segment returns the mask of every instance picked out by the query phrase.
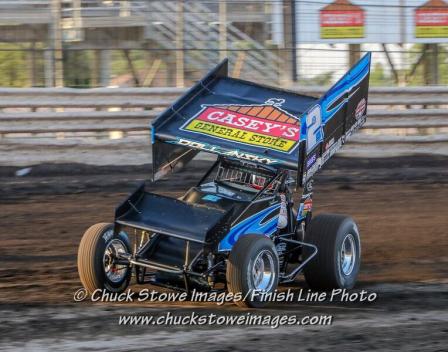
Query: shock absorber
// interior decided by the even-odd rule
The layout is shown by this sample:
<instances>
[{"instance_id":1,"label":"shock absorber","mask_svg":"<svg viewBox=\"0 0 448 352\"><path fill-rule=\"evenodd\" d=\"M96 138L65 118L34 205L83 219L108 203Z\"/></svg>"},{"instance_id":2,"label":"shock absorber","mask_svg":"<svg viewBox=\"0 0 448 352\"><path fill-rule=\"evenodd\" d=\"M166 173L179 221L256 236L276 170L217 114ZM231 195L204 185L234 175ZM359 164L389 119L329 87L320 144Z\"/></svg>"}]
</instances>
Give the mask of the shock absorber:
<instances>
[{"instance_id":1,"label":"shock absorber","mask_svg":"<svg viewBox=\"0 0 448 352\"><path fill-rule=\"evenodd\" d=\"M287 204L287 202L286 197L284 193L280 193L280 210L278 218L277 227L279 229L285 229L288 224Z\"/></svg>"},{"instance_id":2,"label":"shock absorber","mask_svg":"<svg viewBox=\"0 0 448 352\"><path fill-rule=\"evenodd\" d=\"M213 254L211 253L209 253L207 257L207 265L208 269L211 269L213 266L215 262L215 259ZM208 282L208 284L212 287L214 286L215 280L215 275L213 271L211 272L210 272L207 278Z\"/></svg>"},{"instance_id":3,"label":"shock absorber","mask_svg":"<svg viewBox=\"0 0 448 352\"><path fill-rule=\"evenodd\" d=\"M279 259L279 269L282 274L285 270L285 253L287 249L287 244L284 242L280 242L276 245L276 249Z\"/></svg>"}]
</instances>

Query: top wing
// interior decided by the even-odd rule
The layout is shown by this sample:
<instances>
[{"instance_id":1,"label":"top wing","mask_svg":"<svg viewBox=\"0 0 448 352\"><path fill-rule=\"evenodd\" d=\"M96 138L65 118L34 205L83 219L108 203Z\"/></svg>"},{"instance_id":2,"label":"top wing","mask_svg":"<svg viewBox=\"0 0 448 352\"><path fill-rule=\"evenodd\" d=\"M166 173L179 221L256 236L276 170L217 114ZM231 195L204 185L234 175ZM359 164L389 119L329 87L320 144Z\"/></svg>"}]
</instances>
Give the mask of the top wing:
<instances>
[{"instance_id":1,"label":"top wing","mask_svg":"<svg viewBox=\"0 0 448 352\"><path fill-rule=\"evenodd\" d=\"M298 148L300 140L301 120L299 116L318 100L315 98L234 78L227 77L227 61L224 61L160 116L153 124L153 153L154 179L159 178L172 169L184 164L199 151L203 151L252 162L259 163L281 168L298 169Z\"/></svg>"},{"instance_id":2,"label":"top wing","mask_svg":"<svg viewBox=\"0 0 448 352\"><path fill-rule=\"evenodd\" d=\"M346 138L364 123L366 114L370 59L369 53L363 58L326 93L319 99L276 88L228 77L227 60L222 62L158 117L152 124L153 180L159 179L169 172L182 167L192 159L199 151L203 151L251 162L265 164L278 168L285 168L299 171L300 180L306 182L344 143Z\"/></svg>"}]
</instances>

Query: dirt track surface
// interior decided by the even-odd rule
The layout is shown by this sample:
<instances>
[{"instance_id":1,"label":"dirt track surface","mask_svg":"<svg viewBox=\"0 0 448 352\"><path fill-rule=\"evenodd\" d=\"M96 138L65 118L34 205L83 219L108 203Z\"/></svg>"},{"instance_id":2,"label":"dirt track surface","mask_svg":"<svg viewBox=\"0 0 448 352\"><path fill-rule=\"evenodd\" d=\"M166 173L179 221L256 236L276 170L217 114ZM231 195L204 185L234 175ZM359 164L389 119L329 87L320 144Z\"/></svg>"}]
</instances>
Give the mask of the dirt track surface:
<instances>
[{"instance_id":1,"label":"dirt track surface","mask_svg":"<svg viewBox=\"0 0 448 352\"><path fill-rule=\"evenodd\" d=\"M379 294L374 303L276 303L261 311L241 310L229 303L220 308L211 303L74 303L73 294L80 286L76 266L77 247L84 230L93 223L112 220L114 207L134 186L149 175L147 166L135 168L87 168L77 165L34 167L27 177L14 177L15 168L0 168L0 223L2 230L0 237L2 253L0 257L0 349L55 350L107 350L198 351L221 351L370 350L443 351L448 341L448 215L448 159L423 157L374 161L337 159L316 180L314 190L314 212L338 212L352 215L358 222L362 237L363 260L358 290L365 289ZM214 313L220 315L258 313L267 315L290 314L301 316L318 314L333 315L333 324L329 326L260 327L238 326L159 326L118 326L118 317L122 314L160 315L167 311L181 315L195 312L199 314ZM197 179L204 166L199 163L172 182L164 182L157 187L158 191L175 196ZM307 287L300 276L298 281L290 287L296 293Z\"/></svg>"}]
</instances>

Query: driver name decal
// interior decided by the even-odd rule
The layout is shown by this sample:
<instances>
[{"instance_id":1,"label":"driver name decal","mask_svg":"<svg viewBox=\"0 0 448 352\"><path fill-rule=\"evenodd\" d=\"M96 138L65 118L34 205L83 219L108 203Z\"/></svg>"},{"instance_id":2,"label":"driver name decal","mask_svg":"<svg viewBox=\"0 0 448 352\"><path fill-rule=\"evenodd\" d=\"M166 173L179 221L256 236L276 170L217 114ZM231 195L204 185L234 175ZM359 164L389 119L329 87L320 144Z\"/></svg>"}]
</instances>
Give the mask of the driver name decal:
<instances>
[{"instance_id":1,"label":"driver name decal","mask_svg":"<svg viewBox=\"0 0 448 352\"><path fill-rule=\"evenodd\" d=\"M277 99L271 99L263 105L203 105L201 111L197 114L182 127L183 130L199 133L221 139L234 141L245 144L279 151L288 153L292 151L299 141L300 133L300 120L296 117L281 109Z\"/></svg>"}]
</instances>

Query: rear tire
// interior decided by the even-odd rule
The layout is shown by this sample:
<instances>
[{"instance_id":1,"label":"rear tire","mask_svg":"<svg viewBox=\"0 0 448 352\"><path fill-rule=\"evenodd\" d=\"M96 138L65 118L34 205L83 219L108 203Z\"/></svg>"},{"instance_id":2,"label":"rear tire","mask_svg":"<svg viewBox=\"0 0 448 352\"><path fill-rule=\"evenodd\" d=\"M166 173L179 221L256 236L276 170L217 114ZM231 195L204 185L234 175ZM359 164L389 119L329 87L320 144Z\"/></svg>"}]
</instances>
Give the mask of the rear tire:
<instances>
[{"instance_id":1,"label":"rear tire","mask_svg":"<svg viewBox=\"0 0 448 352\"><path fill-rule=\"evenodd\" d=\"M121 293L128 287L131 276L131 267L124 265L112 264L111 258L116 251L130 253L131 249L128 237L124 232L120 232L118 235L114 235L114 231L113 224L105 223L99 223L90 227L84 234L80 243L78 251L78 270L81 282L86 290L91 294L98 289L104 289L110 292Z\"/></svg>"},{"instance_id":2,"label":"rear tire","mask_svg":"<svg viewBox=\"0 0 448 352\"><path fill-rule=\"evenodd\" d=\"M305 242L313 244L318 248L318 254L304 267L304 274L306 281L310 288L315 290L350 289L355 285L360 266L361 258L361 249L359 232L356 224L352 218L343 215L331 214L321 214L312 219L310 227L305 234ZM307 258L312 252L312 248L304 247L304 257Z\"/></svg>"},{"instance_id":3,"label":"rear tire","mask_svg":"<svg viewBox=\"0 0 448 352\"><path fill-rule=\"evenodd\" d=\"M279 267L279 262L277 253L274 245L272 241L263 235L252 234L242 236L233 247L228 259L226 274L227 286L228 292L237 295L241 294L243 298L247 296L247 300L235 300L236 304L241 307L247 307L260 308L267 304L259 295L253 294L254 290L259 290L267 293L275 291L278 285Z\"/></svg>"}]
</instances>

